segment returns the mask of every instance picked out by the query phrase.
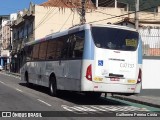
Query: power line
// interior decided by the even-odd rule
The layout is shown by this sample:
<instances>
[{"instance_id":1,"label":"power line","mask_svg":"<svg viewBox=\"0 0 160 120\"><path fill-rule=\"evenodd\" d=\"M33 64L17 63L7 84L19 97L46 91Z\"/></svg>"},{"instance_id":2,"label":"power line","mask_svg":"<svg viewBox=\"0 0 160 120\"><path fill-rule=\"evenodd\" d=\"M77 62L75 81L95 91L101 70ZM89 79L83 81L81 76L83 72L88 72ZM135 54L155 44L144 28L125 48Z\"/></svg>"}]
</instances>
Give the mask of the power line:
<instances>
[{"instance_id":1,"label":"power line","mask_svg":"<svg viewBox=\"0 0 160 120\"><path fill-rule=\"evenodd\" d=\"M59 31L61 31L64 26L70 17L72 13L72 10L70 14L62 26Z\"/></svg>"},{"instance_id":2,"label":"power line","mask_svg":"<svg viewBox=\"0 0 160 120\"><path fill-rule=\"evenodd\" d=\"M74 13L73 14L72 25L73 27L73 23L75 14L75 10L73 10Z\"/></svg>"},{"instance_id":3,"label":"power line","mask_svg":"<svg viewBox=\"0 0 160 120\"><path fill-rule=\"evenodd\" d=\"M94 11L102 14L113 16L117 16L115 15L114 15L106 13L100 11L96 11L96 10Z\"/></svg>"},{"instance_id":4,"label":"power line","mask_svg":"<svg viewBox=\"0 0 160 120\"><path fill-rule=\"evenodd\" d=\"M37 25L35 28L35 29L39 27L45 20L52 11L52 10L55 8L51 9L48 11L47 12Z\"/></svg>"},{"instance_id":5,"label":"power line","mask_svg":"<svg viewBox=\"0 0 160 120\"><path fill-rule=\"evenodd\" d=\"M134 14L135 12L136 11L129 13L116 16L108 18L95 21L89 22L87 23L93 23L107 20L119 17L125 16L130 14ZM156 7L158 6L152 6L152 7L141 10L137 11L138 12L139 12L151 9Z\"/></svg>"},{"instance_id":6,"label":"power line","mask_svg":"<svg viewBox=\"0 0 160 120\"><path fill-rule=\"evenodd\" d=\"M38 25L37 25L33 31L35 31L37 29L43 24L47 21L49 21L47 19L49 16L56 8L52 8L54 9L50 9L41 20ZM61 2L59 0L59 3L58 1L56 5L57 5ZM55 15L57 12L54 14ZM53 15L50 17L51 18Z\"/></svg>"},{"instance_id":7,"label":"power line","mask_svg":"<svg viewBox=\"0 0 160 120\"><path fill-rule=\"evenodd\" d=\"M41 20L41 22L34 28L38 27L37 28L46 20L50 13L51 13L56 9L54 8L52 9L50 9ZM57 5L61 2L59 0L59 3L58 1L56 5Z\"/></svg>"}]
</instances>

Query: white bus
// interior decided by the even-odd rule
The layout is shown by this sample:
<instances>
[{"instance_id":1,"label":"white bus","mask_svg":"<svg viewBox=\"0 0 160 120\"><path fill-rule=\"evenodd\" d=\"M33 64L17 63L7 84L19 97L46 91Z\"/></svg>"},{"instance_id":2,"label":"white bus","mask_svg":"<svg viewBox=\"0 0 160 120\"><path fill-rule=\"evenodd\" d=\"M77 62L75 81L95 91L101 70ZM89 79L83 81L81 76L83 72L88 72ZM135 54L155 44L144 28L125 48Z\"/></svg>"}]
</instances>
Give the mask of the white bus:
<instances>
[{"instance_id":1,"label":"white bus","mask_svg":"<svg viewBox=\"0 0 160 120\"><path fill-rule=\"evenodd\" d=\"M56 96L59 90L64 90L82 92L86 93L88 95L96 97L100 97L101 93L106 93L125 94L127 95L139 93L141 89L142 73L142 43L138 33L133 29L122 26L110 25L101 25L83 24L85 25L76 26L62 32L54 33L49 35L44 38L27 43L24 48L24 56L26 56L26 61L21 70L21 79L27 82L44 86L49 87L51 96Z\"/></svg>"}]
</instances>

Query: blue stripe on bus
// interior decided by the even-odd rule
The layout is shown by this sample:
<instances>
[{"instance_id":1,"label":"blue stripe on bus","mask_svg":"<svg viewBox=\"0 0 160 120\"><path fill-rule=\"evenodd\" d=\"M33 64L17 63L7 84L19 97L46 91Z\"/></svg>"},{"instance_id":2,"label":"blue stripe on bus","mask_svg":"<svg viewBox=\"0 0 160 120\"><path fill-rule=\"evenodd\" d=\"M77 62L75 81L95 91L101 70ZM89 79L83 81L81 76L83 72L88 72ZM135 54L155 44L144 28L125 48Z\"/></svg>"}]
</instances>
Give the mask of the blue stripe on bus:
<instances>
[{"instance_id":1,"label":"blue stripe on bus","mask_svg":"<svg viewBox=\"0 0 160 120\"><path fill-rule=\"evenodd\" d=\"M142 64L142 56L143 58L142 51L142 41L140 37L139 41L138 54L138 64Z\"/></svg>"},{"instance_id":2,"label":"blue stripe on bus","mask_svg":"<svg viewBox=\"0 0 160 120\"><path fill-rule=\"evenodd\" d=\"M91 34L90 30L86 29L88 30L85 30L85 39L84 50L83 59L92 60L94 60L94 43L92 38L92 34Z\"/></svg>"}]
</instances>

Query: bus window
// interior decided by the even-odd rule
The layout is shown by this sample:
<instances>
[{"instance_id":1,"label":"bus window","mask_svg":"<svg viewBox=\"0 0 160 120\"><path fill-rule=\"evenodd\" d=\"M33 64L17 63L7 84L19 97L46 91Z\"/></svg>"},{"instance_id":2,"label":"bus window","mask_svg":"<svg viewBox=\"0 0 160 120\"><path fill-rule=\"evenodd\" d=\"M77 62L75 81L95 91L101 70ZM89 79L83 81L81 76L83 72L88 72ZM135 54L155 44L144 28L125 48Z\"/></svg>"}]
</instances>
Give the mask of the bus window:
<instances>
[{"instance_id":1,"label":"bus window","mask_svg":"<svg viewBox=\"0 0 160 120\"><path fill-rule=\"evenodd\" d=\"M26 61L30 61L32 58L32 56L33 46L26 46L25 49L26 57Z\"/></svg>"},{"instance_id":2,"label":"bus window","mask_svg":"<svg viewBox=\"0 0 160 120\"><path fill-rule=\"evenodd\" d=\"M63 43L61 47L62 47L61 50L61 59L67 59L68 57L68 52L70 41L67 36L63 37L62 36L61 40L58 41L61 41Z\"/></svg>"},{"instance_id":3,"label":"bus window","mask_svg":"<svg viewBox=\"0 0 160 120\"><path fill-rule=\"evenodd\" d=\"M96 47L100 48L116 50L131 51L135 51L137 49L138 43L138 33L136 32L131 31L127 30L111 28L103 27L92 27L92 34Z\"/></svg>"},{"instance_id":4,"label":"bus window","mask_svg":"<svg viewBox=\"0 0 160 120\"><path fill-rule=\"evenodd\" d=\"M74 58L75 57L74 54L74 49L76 41L76 36L74 35L70 35L72 36L69 36L68 42L69 40L68 51L68 58Z\"/></svg>"},{"instance_id":5,"label":"bus window","mask_svg":"<svg viewBox=\"0 0 160 120\"><path fill-rule=\"evenodd\" d=\"M48 60L52 60L56 58L56 51L57 45L56 40L52 40L48 42L47 54L46 59Z\"/></svg>"},{"instance_id":6,"label":"bus window","mask_svg":"<svg viewBox=\"0 0 160 120\"><path fill-rule=\"evenodd\" d=\"M76 41L74 49L74 54L75 58L82 58L83 54L84 42L84 32L79 32L81 33L76 34Z\"/></svg>"},{"instance_id":7,"label":"bus window","mask_svg":"<svg viewBox=\"0 0 160 120\"><path fill-rule=\"evenodd\" d=\"M40 60L45 60L46 56L47 44L49 42L45 41L47 42L44 42L40 44L39 57Z\"/></svg>"},{"instance_id":8,"label":"bus window","mask_svg":"<svg viewBox=\"0 0 160 120\"><path fill-rule=\"evenodd\" d=\"M61 57L62 49L64 44L63 40L58 40L57 43L56 56L57 59L60 59ZM58 38L61 39L63 38Z\"/></svg>"},{"instance_id":9,"label":"bus window","mask_svg":"<svg viewBox=\"0 0 160 120\"><path fill-rule=\"evenodd\" d=\"M35 44L33 47L33 49L32 60L38 60L39 50L39 44Z\"/></svg>"}]
</instances>

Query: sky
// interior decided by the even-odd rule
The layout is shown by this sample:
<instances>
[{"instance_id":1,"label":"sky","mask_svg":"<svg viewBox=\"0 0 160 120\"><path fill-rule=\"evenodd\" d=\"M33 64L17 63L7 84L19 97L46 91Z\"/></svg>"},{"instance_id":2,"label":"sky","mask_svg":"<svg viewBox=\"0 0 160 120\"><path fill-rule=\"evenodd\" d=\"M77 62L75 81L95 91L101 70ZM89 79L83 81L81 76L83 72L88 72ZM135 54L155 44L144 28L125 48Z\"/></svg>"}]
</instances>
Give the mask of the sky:
<instances>
[{"instance_id":1,"label":"sky","mask_svg":"<svg viewBox=\"0 0 160 120\"><path fill-rule=\"evenodd\" d=\"M24 9L25 8L29 9L27 8L29 8L29 3L32 2L35 4L39 4L47 1L49 0L0 0L1 4L0 2L0 15L8 15L12 13L17 13L19 11Z\"/></svg>"}]
</instances>

